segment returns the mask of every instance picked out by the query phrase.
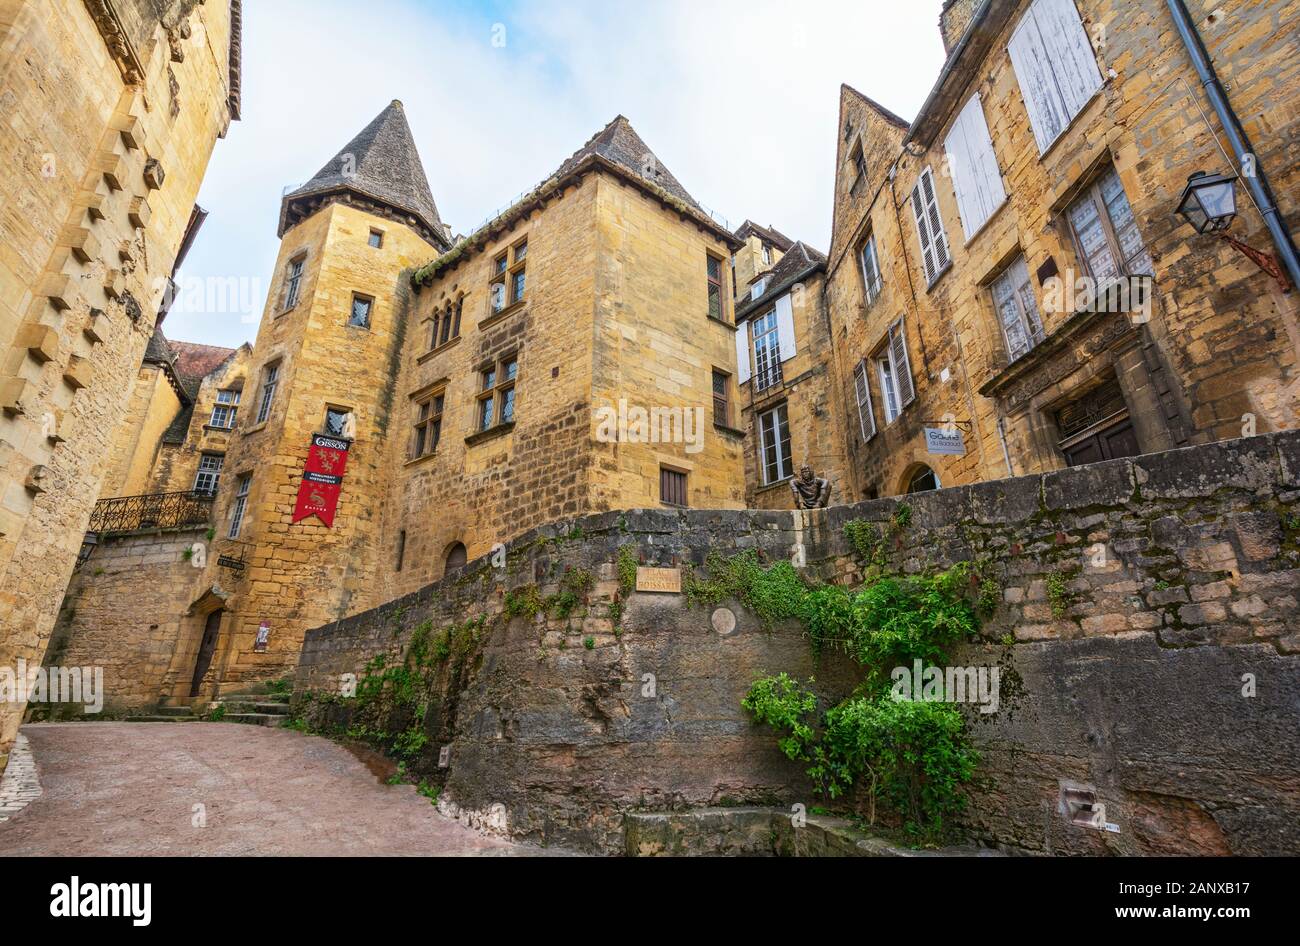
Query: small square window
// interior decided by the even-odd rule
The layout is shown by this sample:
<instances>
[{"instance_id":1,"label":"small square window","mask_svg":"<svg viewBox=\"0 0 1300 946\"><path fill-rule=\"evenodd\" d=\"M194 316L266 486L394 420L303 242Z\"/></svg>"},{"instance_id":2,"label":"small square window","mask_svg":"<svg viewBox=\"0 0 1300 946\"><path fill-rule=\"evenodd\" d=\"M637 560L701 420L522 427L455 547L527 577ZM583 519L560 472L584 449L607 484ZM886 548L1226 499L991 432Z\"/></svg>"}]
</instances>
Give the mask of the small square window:
<instances>
[{"instance_id":1,"label":"small square window","mask_svg":"<svg viewBox=\"0 0 1300 946\"><path fill-rule=\"evenodd\" d=\"M382 231L371 229L369 232L369 237L368 242L370 247L375 248L382 248L383 242L383 235Z\"/></svg>"},{"instance_id":2,"label":"small square window","mask_svg":"<svg viewBox=\"0 0 1300 946\"><path fill-rule=\"evenodd\" d=\"M684 507L688 505L687 498L687 473L667 468L661 468L661 501L665 504Z\"/></svg>"},{"instance_id":3,"label":"small square window","mask_svg":"<svg viewBox=\"0 0 1300 946\"><path fill-rule=\"evenodd\" d=\"M349 320L349 325L361 328L369 328L373 301L369 297L354 295Z\"/></svg>"},{"instance_id":4,"label":"small square window","mask_svg":"<svg viewBox=\"0 0 1300 946\"><path fill-rule=\"evenodd\" d=\"M326 415L324 432L331 436L343 438L349 411L342 408L329 407L326 411Z\"/></svg>"}]
</instances>

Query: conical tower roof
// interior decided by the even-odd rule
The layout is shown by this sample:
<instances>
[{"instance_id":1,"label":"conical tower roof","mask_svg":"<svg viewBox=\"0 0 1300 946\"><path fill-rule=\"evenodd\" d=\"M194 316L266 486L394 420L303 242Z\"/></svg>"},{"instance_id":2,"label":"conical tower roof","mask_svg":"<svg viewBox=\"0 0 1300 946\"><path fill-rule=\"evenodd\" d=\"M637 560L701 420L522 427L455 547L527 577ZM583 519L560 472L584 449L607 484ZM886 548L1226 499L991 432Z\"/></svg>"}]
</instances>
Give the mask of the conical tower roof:
<instances>
[{"instance_id":1,"label":"conical tower roof","mask_svg":"<svg viewBox=\"0 0 1300 946\"><path fill-rule=\"evenodd\" d=\"M417 230L438 248L446 248L448 241L401 102L394 100L308 182L285 196L282 203L279 235L326 203L346 195L371 210L384 209L384 215L405 222L406 217L414 218Z\"/></svg>"}]
</instances>

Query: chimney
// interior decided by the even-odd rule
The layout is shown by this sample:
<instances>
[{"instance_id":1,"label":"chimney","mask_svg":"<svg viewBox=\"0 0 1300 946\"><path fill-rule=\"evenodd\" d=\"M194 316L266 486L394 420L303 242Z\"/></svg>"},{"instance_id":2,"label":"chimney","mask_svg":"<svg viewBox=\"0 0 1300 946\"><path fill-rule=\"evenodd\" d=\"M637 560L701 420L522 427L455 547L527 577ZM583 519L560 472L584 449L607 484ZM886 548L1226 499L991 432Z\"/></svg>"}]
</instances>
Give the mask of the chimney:
<instances>
[{"instance_id":1,"label":"chimney","mask_svg":"<svg viewBox=\"0 0 1300 946\"><path fill-rule=\"evenodd\" d=\"M976 12L985 0L945 0L940 17L940 28L946 54L950 55L964 34Z\"/></svg>"}]
</instances>

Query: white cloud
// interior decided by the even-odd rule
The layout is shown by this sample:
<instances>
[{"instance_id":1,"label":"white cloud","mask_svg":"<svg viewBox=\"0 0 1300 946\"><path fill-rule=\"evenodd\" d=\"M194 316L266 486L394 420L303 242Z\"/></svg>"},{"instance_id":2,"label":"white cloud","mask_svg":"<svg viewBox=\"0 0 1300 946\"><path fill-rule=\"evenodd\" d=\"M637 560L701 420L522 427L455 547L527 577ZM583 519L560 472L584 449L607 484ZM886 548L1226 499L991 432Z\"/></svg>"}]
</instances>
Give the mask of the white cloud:
<instances>
[{"instance_id":1,"label":"white cloud","mask_svg":"<svg viewBox=\"0 0 1300 946\"><path fill-rule=\"evenodd\" d=\"M304 182L393 98L403 99L443 219L464 233L542 179L616 114L623 114L699 202L728 218L734 228L748 216L826 250L829 234L839 86L845 81L908 118L921 106L943 61L937 23L940 1L772 2L768 0L661 0L645 3L535 1L517 4L425 3L396 0L280 0L245 5L243 119L218 146L199 200L211 215L184 268L185 277L252 277L267 285L278 247L275 231L282 188ZM254 338L261 303L250 322L233 313L172 312L166 330L174 338L232 345ZM492 45L496 23L505 25L505 48Z\"/></svg>"}]
</instances>

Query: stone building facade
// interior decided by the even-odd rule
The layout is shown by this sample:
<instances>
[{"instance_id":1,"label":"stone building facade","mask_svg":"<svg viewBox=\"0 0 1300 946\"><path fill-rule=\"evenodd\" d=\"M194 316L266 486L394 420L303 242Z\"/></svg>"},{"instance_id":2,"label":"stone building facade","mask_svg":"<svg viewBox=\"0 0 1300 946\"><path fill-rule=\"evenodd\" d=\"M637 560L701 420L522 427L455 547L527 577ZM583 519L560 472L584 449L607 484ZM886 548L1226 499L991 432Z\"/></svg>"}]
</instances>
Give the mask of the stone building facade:
<instances>
[{"instance_id":1,"label":"stone building facade","mask_svg":"<svg viewBox=\"0 0 1300 946\"><path fill-rule=\"evenodd\" d=\"M841 393L861 413L848 438L856 498L891 494L1042 470L1297 426L1297 298L1227 242L1196 234L1174 213L1190 173L1239 171L1220 143L1224 136L1164 2L1113 3L1108 0L958 0L945 6L943 25L949 60L920 114L908 124L848 87L842 90L834 224L827 282ZM1239 186L1234 236L1257 249L1275 250L1243 182L1255 167L1268 172L1285 225L1297 226L1296 115L1290 104L1299 83L1294 2L1193 3L1190 14L1256 150Z\"/></svg>"},{"instance_id":2,"label":"stone building facade","mask_svg":"<svg viewBox=\"0 0 1300 946\"><path fill-rule=\"evenodd\" d=\"M527 531L606 511L645 508L790 509L790 478L804 462L834 483L833 504L925 491L1296 426L1292 379L1296 350L1295 300L1232 248L1178 226L1172 212L1191 169L1217 170L1214 126L1160 1L953 0L941 20L950 59L921 113L910 123L849 86L841 88L831 246L827 256L749 220L733 233L707 214L620 115L513 206L462 239L442 221L401 105L395 101L281 206L277 270L254 348L231 354L195 388L187 422L158 376L145 384L173 419L157 444L155 418L112 468L125 486L144 468L157 492L190 489L206 456L223 454L212 510L212 546L168 600L180 618L139 615L138 626L167 623L179 636L159 699L204 699L222 686L283 675L296 667L304 633L426 587ZM1296 85L1295 37L1278 28L1296 1L1197 7L1198 22L1251 129L1288 221L1295 223L1294 124L1285 93ZM347 457L333 522L295 514L319 436ZM1055 291L1080 276L1145 276L1143 305L1088 307ZM229 432L203 424L221 392L239 392L238 421ZM1234 232L1249 244L1265 245L1258 217L1244 199ZM1229 34L1264 67L1244 73Z\"/></svg>"},{"instance_id":3,"label":"stone building facade","mask_svg":"<svg viewBox=\"0 0 1300 946\"><path fill-rule=\"evenodd\" d=\"M838 500L834 490L843 490L848 470L844 454L845 415L836 380L825 291L826 256L797 241L773 264L746 282L747 289L736 305L737 362L740 384L739 421L735 421L745 433L746 505L751 508L783 509L793 506L791 481L805 464L831 483L830 503Z\"/></svg>"},{"instance_id":4,"label":"stone building facade","mask_svg":"<svg viewBox=\"0 0 1300 946\"><path fill-rule=\"evenodd\" d=\"M40 662L72 571L119 423L126 415L134 378L154 328L161 294L192 218L195 197L216 141L238 116L240 97L240 0L4 0L0 5L0 150L8 157L0 182L0 487L0 666ZM22 715L22 704L0 704L0 768Z\"/></svg>"}]
</instances>

